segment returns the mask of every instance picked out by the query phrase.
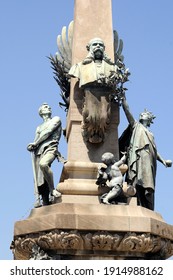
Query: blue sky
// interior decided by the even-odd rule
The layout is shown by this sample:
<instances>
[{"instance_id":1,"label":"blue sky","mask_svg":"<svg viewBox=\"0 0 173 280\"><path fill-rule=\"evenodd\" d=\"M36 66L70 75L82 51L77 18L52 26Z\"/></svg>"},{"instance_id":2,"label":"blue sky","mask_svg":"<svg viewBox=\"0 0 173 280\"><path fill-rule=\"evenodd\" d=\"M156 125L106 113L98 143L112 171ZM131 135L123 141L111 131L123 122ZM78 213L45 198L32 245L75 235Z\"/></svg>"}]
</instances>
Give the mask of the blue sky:
<instances>
[{"instance_id":1,"label":"blue sky","mask_svg":"<svg viewBox=\"0 0 173 280\"><path fill-rule=\"evenodd\" d=\"M65 0L61 1L55 0L32 0L28 1L20 0L0 0L0 33L1 37L0 54L0 80L1 108L0 113L2 122L1 129L1 157L0 166L1 174L0 233L0 259L12 259L12 254L9 249L13 236L13 230L15 221L27 218L33 206L34 201L33 190L33 178L30 153L26 149L27 144L33 140L36 127L42 121L38 115L38 107L45 101L51 105L53 114L61 117L64 128L65 126L65 112L57 106L60 100L59 89L53 78L52 70L47 56L57 51L56 38L64 25L68 25L73 18L74 6L74 0ZM173 0L132 0L113 0L113 25L124 42L124 49L125 63L131 72L130 81L127 85L128 89L127 98L132 112L136 119L145 107L157 116L151 129L154 134L159 153L166 159L173 159L173 151L172 146L173 140L172 119L173 97L173 88L172 84L173 76L173 15ZM173 168L166 168L158 162L156 185L156 203L155 210L161 214L167 223L173 224L173 205L172 201L173 191L172 187L173 181ZM53 168L55 175L55 185L58 182L62 166L55 161ZM126 128L127 122L123 113L121 115L119 134ZM66 143L62 136L59 148L62 154L66 156Z\"/></svg>"}]
</instances>

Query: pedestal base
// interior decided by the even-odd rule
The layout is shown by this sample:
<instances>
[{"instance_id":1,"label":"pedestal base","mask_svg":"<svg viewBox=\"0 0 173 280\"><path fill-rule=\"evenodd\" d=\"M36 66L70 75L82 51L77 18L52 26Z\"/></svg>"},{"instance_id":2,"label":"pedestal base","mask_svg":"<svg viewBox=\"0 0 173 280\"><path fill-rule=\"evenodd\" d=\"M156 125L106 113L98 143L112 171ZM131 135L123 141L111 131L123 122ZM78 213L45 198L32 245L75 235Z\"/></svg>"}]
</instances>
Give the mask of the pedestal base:
<instances>
[{"instance_id":1,"label":"pedestal base","mask_svg":"<svg viewBox=\"0 0 173 280\"><path fill-rule=\"evenodd\" d=\"M128 205L110 205L96 204L66 203L64 202L31 210L30 216L25 220L16 222L14 232L14 253L15 259L29 259L30 257L33 245L36 244L43 250L55 259L168 259L173 253L173 226L166 224L162 218L158 213L149 210L140 206Z\"/></svg>"}]
</instances>

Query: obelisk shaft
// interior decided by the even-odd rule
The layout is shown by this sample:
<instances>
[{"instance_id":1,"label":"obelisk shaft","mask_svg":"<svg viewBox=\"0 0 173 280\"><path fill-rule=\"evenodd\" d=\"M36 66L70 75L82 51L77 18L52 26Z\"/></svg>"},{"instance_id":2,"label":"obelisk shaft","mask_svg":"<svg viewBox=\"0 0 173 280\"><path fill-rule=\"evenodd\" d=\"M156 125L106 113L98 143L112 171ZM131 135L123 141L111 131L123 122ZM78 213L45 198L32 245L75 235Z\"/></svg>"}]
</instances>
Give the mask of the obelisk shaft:
<instances>
[{"instance_id":1,"label":"obelisk shaft","mask_svg":"<svg viewBox=\"0 0 173 280\"><path fill-rule=\"evenodd\" d=\"M86 47L90 40L96 37L100 38L104 41L106 49L105 50L109 57L114 61L113 44L112 10L112 5L111 0L75 0L74 25L73 46L72 51L72 65L81 61L86 57L88 53ZM67 120L68 157L68 161L100 162L102 154L108 151L118 155L118 142L117 129L119 121L119 110L117 105L112 104L111 124L107 135L106 135L104 143L97 145L85 142L82 136L82 117L83 97L83 93L76 85L77 80L71 79L70 107Z\"/></svg>"},{"instance_id":2,"label":"obelisk shaft","mask_svg":"<svg viewBox=\"0 0 173 280\"><path fill-rule=\"evenodd\" d=\"M86 46L89 41L93 38L97 37L102 38L106 46L106 51L109 56L113 59L113 38L112 15L112 5L111 0L75 0L74 24L73 50L72 57L72 65L84 59L87 53Z\"/></svg>"}]
</instances>

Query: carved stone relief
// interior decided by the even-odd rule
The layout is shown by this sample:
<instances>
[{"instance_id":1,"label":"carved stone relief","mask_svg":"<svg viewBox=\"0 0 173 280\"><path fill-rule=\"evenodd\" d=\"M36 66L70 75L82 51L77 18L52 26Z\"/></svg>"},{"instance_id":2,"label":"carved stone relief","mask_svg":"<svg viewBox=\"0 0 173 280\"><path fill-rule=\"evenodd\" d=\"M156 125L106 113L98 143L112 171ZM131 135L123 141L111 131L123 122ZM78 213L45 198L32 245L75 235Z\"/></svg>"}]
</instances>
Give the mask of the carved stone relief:
<instances>
[{"instance_id":1,"label":"carved stone relief","mask_svg":"<svg viewBox=\"0 0 173 280\"><path fill-rule=\"evenodd\" d=\"M28 235L24 237L19 237L14 241L13 250L16 259L30 259L32 254L33 246L37 245L45 252L50 250L54 251L61 250L59 251L65 250L80 251L80 253L83 251L106 251L112 254L117 252L121 252L133 254L137 253L148 254L153 255L153 258L157 258L158 254L160 258L165 259L169 257L173 254L173 241L166 239L147 233L112 233L105 231L92 232L88 233L75 231L65 231L57 230L48 233L42 232L32 235Z\"/></svg>"}]
</instances>

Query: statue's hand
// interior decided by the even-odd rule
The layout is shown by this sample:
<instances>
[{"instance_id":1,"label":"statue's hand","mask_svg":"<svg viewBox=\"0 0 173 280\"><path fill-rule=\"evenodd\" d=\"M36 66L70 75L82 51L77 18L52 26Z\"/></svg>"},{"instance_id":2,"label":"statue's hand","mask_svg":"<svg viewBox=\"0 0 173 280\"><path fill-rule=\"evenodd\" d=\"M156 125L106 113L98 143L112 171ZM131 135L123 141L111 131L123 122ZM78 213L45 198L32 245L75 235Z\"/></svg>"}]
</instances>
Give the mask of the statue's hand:
<instances>
[{"instance_id":1,"label":"statue's hand","mask_svg":"<svg viewBox=\"0 0 173 280\"><path fill-rule=\"evenodd\" d=\"M30 152L35 150L36 148L36 147L35 143L31 143L27 146L27 150L30 151Z\"/></svg>"},{"instance_id":2,"label":"statue's hand","mask_svg":"<svg viewBox=\"0 0 173 280\"><path fill-rule=\"evenodd\" d=\"M171 167L172 165L172 161L170 160L166 160L165 159L164 164L166 167Z\"/></svg>"}]
</instances>

